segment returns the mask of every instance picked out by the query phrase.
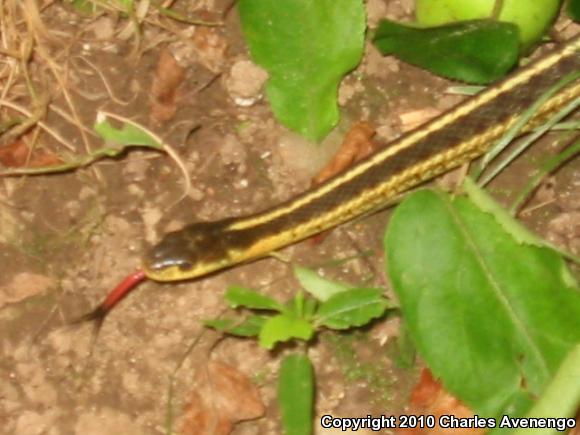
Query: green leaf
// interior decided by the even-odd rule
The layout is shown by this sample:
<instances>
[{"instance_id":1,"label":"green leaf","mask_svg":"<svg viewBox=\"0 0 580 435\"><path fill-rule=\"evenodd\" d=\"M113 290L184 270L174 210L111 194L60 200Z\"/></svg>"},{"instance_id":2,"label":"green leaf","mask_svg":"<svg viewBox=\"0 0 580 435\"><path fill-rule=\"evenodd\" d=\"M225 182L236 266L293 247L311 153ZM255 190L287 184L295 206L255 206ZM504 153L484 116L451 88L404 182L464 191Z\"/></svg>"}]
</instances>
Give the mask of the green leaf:
<instances>
[{"instance_id":1,"label":"green leaf","mask_svg":"<svg viewBox=\"0 0 580 435\"><path fill-rule=\"evenodd\" d=\"M286 357L282 362L280 370L278 385L278 398L281 410L283 426L285 435L308 435L312 434L313 411L314 405L314 373L312 365L308 357L300 354L293 354Z\"/></svg>"},{"instance_id":2,"label":"green leaf","mask_svg":"<svg viewBox=\"0 0 580 435\"><path fill-rule=\"evenodd\" d=\"M112 142L124 145L142 145L158 149L162 149L162 145L160 144L144 131L131 124L123 124L121 129L118 129L111 125L108 121L105 120L95 124L93 128L97 134L98 134L106 141Z\"/></svg>"},{"instance_id":3,"label":"green leaf","mask_svg":"<svg viewBox=\"0 0 580 435\"><path fill-rule=\"evenodd\" d=\"M527 410L533 398L541 393L565 356L580 339L580 292L566 284L561 271L565 267L564 260L550 249L522 244L511 238L493 216L478 209L466 198L454 198L434 191L419 191L406 199L393 214L385 239L385 250L388 254L388 272L399 299L408 330L427 364L450 392L465 402L479 415L493 417L507 412L514 418Z\"/></svg>"},{"instance_id":4,"label":"green leaf","mask_svg":"<svg viewBox=\"0 0 580 435\"><path fill-rule=\"evenodd\" d=\"M524 243L529 245L546 246L542 239L533 233L522 224L516 220L483 189L479 187L470 177L466 177L462 187L469 196L472 202L481 210L492 214L498 222L510 236L520 243Z\"/></svg>"},{"instance_id":5,"label":"green leaf","mask_svg":"<svg viewBox=\"0 0 580 435\"><path fill-rule=\"evenodd\" d=\"M259 338L260 345L267 349L272 349L276 343L287 341L291 339L296 338L306 341L313 337L314 331L313 327L307 320L284 314L280 314L272 317L267 320L260 331Z\"/></svg>"},{"instance_id":6,"label":"green leaf","mask_svg":"<svg viewBox=\"0 0 580 435\"><path fill-rule=\"evenodd\" d=\"M133 10L134 6L134 1L132 0L117 0L117 2L122 9L127 13L129 13Z\"/></svg>"},{"instance_id":7,"label":"green leaf","mask_svg":"<svg viewBox=\"0 0 580 435\"><path fill-rule=\"evenodd\" d=\"M298 266L294 266L294 274L300 283L302 287L317 299L324 302L334 295L345 291L349 289L349 286L328 280L322 277L310 269Z\"/></svg>"},{"instance_id":8,"label":"green leaf","mask_svg":"<svg viewBox=\"0 0 580 435\"><path fill-rule=\"evenodd\" d=\"M87 14L95 12L96 8L96 4L93 1L89 0L72 0L70 3L76 10L82 13L86 13Z\"/></svg>"},{"instance_id":9,"label":"green leaf","mask_svg":"<svg viewBox=\"0 0 580 435\"><path fill-rule=\"evenodd\" d=\"M568 13L571 19L577 22L580 21L580 0L569 0L568 3Z\"/></svg>"},{"instance_id":10,"label":"green leaf","mask_svg":"<svg viewBox=\"0 0 580 435\"><path fill-rule=\"evenodd\" d=\"M225 300L229 303L230 307L234 308L241 306L252 309L281 311L283 310L283 306L275 300L254 290L238 286L230 286L225 295Z\"/></svg>"},{"instance_id":11,"label":"green leaf","mask_svg":"<svg viewBox=\"0 0 580 435\"><path fill-rule=\"evenodd\" d=\"M330 298L321 304L316 314L317 324L323 325L333 329L347 329L353 327L362 326L368 323L373 319L381 316L385 311L387 307L387 301L383 298L381 289L365 288L356 289L356 288L335 295Z\"/></svg>"},{"instance_id":12,"label":"green leaf","mask_svg":"<svg viewBox=\"0 0 580 435\"><path fill-rule=\"evenodd\" d=\"M442 76L475 84L487 84L502 77L517 63L519 52L518 27L513 24L487 20L467 21L429 28L416 28L385 20L381 22L373 41L384 55L392 54L406 62L419 66Z\"/></svg>"},{"instance_id":13,"label":"green leaf","mask_svg":"<svg viewBox=\"0 0 580 435\"><path fill-rule=\"evenodd\" d=\"M259 335L260 331L268 318L264 316L251 316L243 320L239 319L224 318L208 320L204 322L205 325L212 328L225 333L237 336L246 337L254 337Z\"/></svg>"},{"instance_id":14,"label":"green leaf","mask_svg":"<svg viewBox=\"0 0 580 435\"><path fill-rule=\"evenodd\" d=\"M343 76L357 65L362 57L365 31L365 15L363 2L359 0L287 0L283 2L268 0L239 0L238 7L245 36L254 60L268 71L270 76L266 91L275 116L287 127L300 133L310 140L321 140L338 122L337 90Z\"/></svg>"},{"instance_id":15,"label":"green leaf","mask_svg":"<svg viewBox=\"0 0 580 435\"><path fill-rule=\"evenodd\" d=\"M306 298L304 304L303 317L306 319L311 319L314 314L315 313L318 306L318 305L317 301L311 298Z\"/></svg>"},{"instance_id":16,"label":"green leaf","mask_svg":"<svg viewBox=\"0 0 580 435\"><path fill-rule=\"evenodd\" d=\"M519 243L555 249L544 240L537 236L516 220L503 208L483 189L478 186L470 177L466 177L462 186L471 201L482 211L487 212L493 215L495 219L512 238ZM571 287L577 287L577 282L566 266L563 261L561 271L563 283Z\"/></svg>"},{"instance_id":17,"label":"green leaf","mask_svg":"<svg viewBox=\"0 0 580 435\"><path fill-rule=\"evenodd\" d=\"M580 405L580 344L577 344L569 354L565 358L554 377L542 395L527 415L526 417L535 419L544 418L557 418L561 419L568 418L574 422L574 416ZM540 429L536 428L532 429L517 429L513 435L553 435L562 433L564 431L554 429L544 428Z\"/></svg>"}]
</instances>

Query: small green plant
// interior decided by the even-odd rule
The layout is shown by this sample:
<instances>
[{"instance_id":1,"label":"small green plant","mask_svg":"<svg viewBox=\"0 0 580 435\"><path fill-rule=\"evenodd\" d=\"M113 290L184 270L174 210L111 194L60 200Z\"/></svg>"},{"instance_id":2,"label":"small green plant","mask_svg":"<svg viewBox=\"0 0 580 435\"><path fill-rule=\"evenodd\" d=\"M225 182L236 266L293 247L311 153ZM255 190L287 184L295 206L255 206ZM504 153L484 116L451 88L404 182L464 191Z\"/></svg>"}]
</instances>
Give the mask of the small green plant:
<instances>
[{"instance_id":1,"label":"small green plant","mask_svg":"<svg viewBox=\"0 0 580 435\"><path fill-rule=\"evenodd\" d=\"M312 141L321 141L337 124L339 119L338 102L338 87L344 76L357 67L363 55L366 27L363 0L334 0L273 2L268 0L239 0L238 6L245 39L254 61L268 71L270 78L266 87L266 93L274 114L279 122ZM480 0L473 2L457 0L418 0L416 6L417 21L407 24L383 19L370 38L383 55L391 55L442 76L472 84L488 84L501 78L516 65L520 56L527 53L542 36L560 8L560 0L546 0L531 2L516 0ZM567 12L574 20L580 13L579 1L573 0L568 3Z\"/></svg>"},{"instance_id":2,"label":"small green plant","mask_svg":"<svg viewBox=\"0 0 580 435\"><path fill-rule=\"evenodd\" d=\"M294 272L309 296L301 290L290 301L283 303L254 290L235 286L228 289L225 298L231 308L241 308L251 310L251 314L245 317L213 319L205 322L208 326L228 334L245 337L256 337L263 348L270 350L280 343L298 340L308 342L322 329L343 330L364 326L384 315L389 306L382 289L372 288L356 288L324 279L311 270L297 267ZM292 352L282 360L278 383L278 396L285 433L293 435L306 435L312 433L312 426L314 395L314 370L303 345L303 351Z\"/></svg>"},{"instance_id":3,"label":"small green plant","mask_svg":"<svg viewBox=\"0 0 580 435\"><path fill-rule=\"evenodd\" d=\"M422 190L409 196L394 212L385 236L385 250L389 257L387 268L393 288L398 297L406 327L419 353L436 377L441 379L446 389L466 403L478 416L497 417L507 413L512 417L523 416L542 393L567 354L580 342L580 293L561 256L511 218L474 184L469 182L464 186L470 197L452 196L438 191Z\"/></svg>"}]
</instances>

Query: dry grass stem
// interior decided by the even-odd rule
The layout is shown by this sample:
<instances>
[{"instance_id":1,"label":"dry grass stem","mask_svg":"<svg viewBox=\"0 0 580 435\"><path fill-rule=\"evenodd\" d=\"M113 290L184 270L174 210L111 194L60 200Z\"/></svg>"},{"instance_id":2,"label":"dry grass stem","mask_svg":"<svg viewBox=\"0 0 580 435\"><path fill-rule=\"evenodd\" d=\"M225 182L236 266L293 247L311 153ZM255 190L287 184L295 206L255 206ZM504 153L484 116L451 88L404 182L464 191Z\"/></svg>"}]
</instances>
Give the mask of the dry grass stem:
<instances>
[{"instance_id":1,"label":"dry grass stem","mask_svg":"<svg viewBox=\"0 0 580 435\"><path fill-rule=\"evenodd\" d=\"M124 123L129 124L141 130L151 137L155 141L160 144L162 148L176 164L180 170L183 176L184 187L184 191L182 195L171 207L181 201L188 196L191 190L191 181L185 164L177 152L169 145L163 141L161 137L160 137L150 130L130 119L107 111L99 111L100 114Z\"/></svg>"},{"instance_id":2,"label":"dry grass stem","mask_svg":"<svg viewBox=\"0 0 580 435\"><path fill-rule=\"evenodd\" d=\"M50 127L43 121L38 121L37 125L44 130L60 143L66 148L73 152L76 152L76 147L56 131ZM27 116L32 117L32 113L23 107L12 102L0 98L0 106L6 106Z\"/></svg>"},{"instance_id":3,"label":"dry grass stem","mask_svg":"<svg viewBox=\"0 0 580 435\"><path fill-rule=\"evenodd\" d=\"M94 100L102 101L101 107L108 102L117 106L127 106L135 101L119 98L114 89L115 82L108 76L100 63L83 55L81 50L86 31L75 32L68 27L48 26L46 18L61 6L59 2L30 0L2 0L0 4L0 123L5 127L0 133L0 140L4 143L19 139L26 133L26 143L30 146L28 160L35 146L42 145L43 133L47 134L57 142L53 146L64 148L69 156L67 163L49 168L13 168L10 173L34 174L74 169L74 165L87 166L106 155L107 147L99 146L93 126L88 124L85 102L91 102L90 107L95 107ZM192 19L172 9L176 2L171 0L165 0L160 4L145 0L138 0L128 3L99 0L92 0L93 17L79 16L86 22L111 14L118 19L113 20L115 41L125 38L131 43L131 55L135 60L144 52L179 37L184 29L182 23L213 26L224 24ZM183 174L184 192L179 201L189 194L191 185L184 162L174 149L149 130L127 118L107 112L102 112L111 118L136 126L158 141ZM86 78L96 73L101 84L84 89L68 77L72 71L81 75L80 83L87 83ZM143 28L145 24L158 27L160 31L147 41L143 41ZM80 63L69 60L78 58L90 68L82 71ZM215 81L216 76L200 87L200 91ZM63 13L75 13L70 7ZM100 172L95 172L97 178L101 178Z\"/></svg>"},{"instance_id":4,"label":"dry grass stem","mask_svg":"<svg viewBox=\"0 0 580 435\"><path fill-rule=\"evenodd\" d=\"M131 101L125 101L120 99L116 97L109 82L101 70L92 62L83 56L78 56L78 58L87 64L91 68L95 71L101 80L106 91L112 101L120 105L125 106L131 103Z\"/></svg>"}]
</instances>

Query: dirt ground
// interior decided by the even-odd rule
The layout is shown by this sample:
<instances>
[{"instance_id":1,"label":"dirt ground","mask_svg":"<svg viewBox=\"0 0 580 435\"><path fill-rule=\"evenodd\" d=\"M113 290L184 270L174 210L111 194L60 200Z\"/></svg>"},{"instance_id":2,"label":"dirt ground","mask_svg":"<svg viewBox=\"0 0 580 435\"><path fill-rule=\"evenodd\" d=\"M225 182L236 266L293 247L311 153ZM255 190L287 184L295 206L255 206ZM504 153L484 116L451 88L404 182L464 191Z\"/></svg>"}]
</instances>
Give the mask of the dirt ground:
<instances>
[{"instance_id":1,"label":"dirt ground","mask_svg":"<svg viewBox=\"0 0 580 435\"><path fill-rule=\"evenodd\" d=\"M46 28L46 54L32 60L33 80L40 91L50 95L50 108L43 122L74 147L71 151L45 131L39 134L37 147L51 156L79 156L104 145L92 131L98 110L116 113L150 128L175 150L184 164L192 184L184 199L184 177L174 161L165 154L142 148L73 172L45 176L0 178L0 434L37 435L165 434L168 406L173 410L175 433L184 433L185 409L198 387L199 373L205 373L209 361L222 361L248 377L257 387L265 408L263 417L235 425L234 434L280 434L279 414L275 400L277 368L288 348L271 353L259 348L255 341L224 337L203 327L202 320L218 316L224 309L223 293L232 283L254 288L281 299L288 299L298 287L290 265L268 258L192 282L165 284L146 282L109 315L93 347L89 324L73 325L69 322L93 308L122 278L139 266L142 253L164 233L195 220L210 220L257 211L307 189L311 179L335 151L345 133L356 121L367 120L375 127L381 143L395 137L408 127L406 119L439 112L461 101L461 96L446 94L448 83L416 68L382 56L368 45L362 65L346 78L340 89L341 123L323 144L314 146L277 124L262 94L263 73L252 64L242 38L237 11L224 0L180 1L177 9L208 20L225 20L222 27L191 26L163 17L142 25L142 34L119 35L128 22L113 12L85 16L67 4L49 2L39 15ZM398 367L399 318L392 316L355 334L322 334L309 351L317 372L316 415L331 414L338 416L397 414L404 409L419 369ZM336 280L380 286L392 297L384 270L380 236L388 220L388 211L337 228L320 244L304 242L281 252L293 264L308 266ZM580 254L580 164L576 158L544 183L520 216L535 232ZM500 176L491 190L502 200L510 198L543 159L563 144L555 134L539 144ZM158 106L153 100L160 57L168 49L181 67L171 67L183 77L175 93ZM379 17L409 18L411 2L368 1L369 25L375 25ZM15 83L13 103L31 105L22 83ZM561 25L564 38L578 32L577 25ZM174 395L169 399L169 386L174 375ZM11 78L2 76L0 82L5 87ZM9 101L11 93L4 93L0 101ZM15 24L24 32L23 22Z\"/></svg>"}]
</instances>

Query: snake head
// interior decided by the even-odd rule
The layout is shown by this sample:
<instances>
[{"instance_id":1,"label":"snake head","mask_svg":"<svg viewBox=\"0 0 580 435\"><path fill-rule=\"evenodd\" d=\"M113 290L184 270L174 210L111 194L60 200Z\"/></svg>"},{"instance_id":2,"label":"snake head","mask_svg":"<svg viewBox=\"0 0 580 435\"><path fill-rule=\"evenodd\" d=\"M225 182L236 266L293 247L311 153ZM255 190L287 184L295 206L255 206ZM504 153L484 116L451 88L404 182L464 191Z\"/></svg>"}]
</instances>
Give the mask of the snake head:
<instances>
[{"instance_id":1,"label":"snake head","mask_svg":"<svg viewBox=\"0 0 580 435\"><path fill-rule=\"evenodd\" d=\"M143 267L148 278L159 281L172 281L189 279L197 277L227 266L228 255L223 236L224 232L231 219L212 222L198 222L187 226L180 230L166 234L159 243L152 247L146 255L143 262Z\"/></svg>"}]
</instances>

